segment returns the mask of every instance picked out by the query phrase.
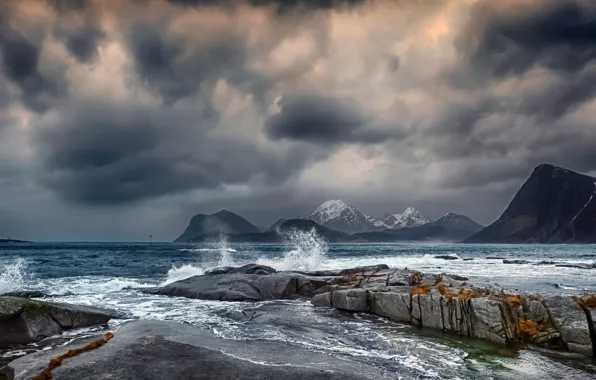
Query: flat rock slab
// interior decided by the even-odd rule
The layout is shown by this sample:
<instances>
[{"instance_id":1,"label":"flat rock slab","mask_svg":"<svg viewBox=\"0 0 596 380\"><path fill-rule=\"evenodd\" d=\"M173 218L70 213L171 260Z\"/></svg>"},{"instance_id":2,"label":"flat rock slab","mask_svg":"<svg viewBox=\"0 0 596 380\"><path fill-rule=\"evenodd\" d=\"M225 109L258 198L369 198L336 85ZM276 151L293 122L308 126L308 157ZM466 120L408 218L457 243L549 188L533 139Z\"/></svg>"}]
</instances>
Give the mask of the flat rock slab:
<instances>
[{"instance_id":1,"label":"flat rock slab","mask_svg":"<svg viewBox=\"0 0 596 380\"><path fill-rule=\"evenodd\" d=\"M328 379L332 380L381 379L390 377L371 366L351 363L342 359L276 342L222 340L212 335L209 331L192 326L160 321L133 321L125 324L115 332L115 337L102 347L63 361L62 365L52 371L54 380L105 379L133 380L178 379L196 380L259 379ZM50 359L63 354L70 348L81 347L86 343L82 342L76 345L58 348L25 356L8 364L2 371L9 380L25 380L39 374L48 364Z\"/></svg>"},{"instance_id":2,"label":"flat rock slab","mask_svg":"<svg viewBox=\"0 0 596 380\"><path fill-rule=\"evenodd\" d=\"M195 276L160 287L156 288L141 289L144 293L200 299L227 301L260 301L284 299L288 299L300 296L311 297L322 292L328 291L330 286L341 285L353 286L356 282L361 281L363 287L384 285L389 273L382 274L389 269L386 265L354 268L334 271L300 272L278 272L270 267L254 264L248 264L239 268L228 267L216 268L203 275ZM362 279L368 277L366 281Z\"/></svg>"},{"instance_id":3,"label":"flat rock slab","mask_svg":"<svg viewBox=\"0 0 596 380\"><path fill-rule=\"evenodd\" d=\"M120 317L116 312L88 307L66 304L52 303L24 298L1 296L0 301L0 348L26 344L39 341L50 336L59 334L65 330L106 324L111 318Z\"/></svg>"}]
</instances>

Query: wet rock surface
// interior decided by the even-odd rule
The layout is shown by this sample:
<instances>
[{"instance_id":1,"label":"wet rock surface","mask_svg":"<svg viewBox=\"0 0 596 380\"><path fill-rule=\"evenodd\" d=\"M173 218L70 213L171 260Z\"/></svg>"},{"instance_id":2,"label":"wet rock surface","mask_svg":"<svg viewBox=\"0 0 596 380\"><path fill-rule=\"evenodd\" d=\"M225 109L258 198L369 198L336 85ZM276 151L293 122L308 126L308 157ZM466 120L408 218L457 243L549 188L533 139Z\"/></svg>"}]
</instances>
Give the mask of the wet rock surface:
<instances>
[{"instance_id":1,"label":"wet rock surface","mask_svg":"<svg viewBox=\"0 0 596 380\"><path fill-rule=\"evenodd\" d=\"M137 379L202 379L332 379L375 379L390 378L378 369L367 365L353 363L279 342L253 341L249 342L220 339L204 329L170 322L156 321L134 321L124 325L114 333L115 337L99 348L65 360L62 365L51 372L54 380L104 379L132 380ZM10 363L1 372L10 380L30 379L41 372L52 358L66 353L70 348L79 348L93 339L87 341L25 356Z\"/></svg>"},{"instance_id":2,"label":"wet rock surface","mask_svg":"<svg viewBox=\"0 0 596 380\"><path fill-rule=\"evenodd\" d=\"M112 318L121 316L117 312L95 308L47 302L25 298L8 296L0 296L0 348L4 348L36 342L48 337L59 334L66 330L106 324Z\"/></svg>"},{"instance_id":3,"label":"wet rock surface","mask_svg":"<svg viewBox=\"0 0 596 380\"><path fill-rule=\"evenodd\" d=\"M503 345L515 345L529 343L592 356L592 343L596 337L591 336L587 315L570 296L555 296L541 297L537 295L515 294L506 294L499 288L476 288L464 277L447 274L431 274L402 269L389 268L385 265L362 267L350 269L309 272L279 272L271 268L254 264L237 268L219 268L206 275L192 277L163 287L144 290L148 293L227 301L255 301L309 297L314 306L335 308L343 311L372 313L395 321L456 334L470 338L486 340Z\"/></svg>"}]
</instances>

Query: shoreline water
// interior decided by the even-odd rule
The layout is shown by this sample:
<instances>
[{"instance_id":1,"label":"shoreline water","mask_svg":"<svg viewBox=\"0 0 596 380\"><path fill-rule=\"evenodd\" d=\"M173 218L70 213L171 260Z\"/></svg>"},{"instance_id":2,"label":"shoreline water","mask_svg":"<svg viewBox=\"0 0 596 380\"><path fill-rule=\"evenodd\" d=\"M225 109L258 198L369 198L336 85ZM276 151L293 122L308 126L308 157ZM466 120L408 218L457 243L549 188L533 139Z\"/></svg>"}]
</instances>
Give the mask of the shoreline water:
<instances>
[{"instance_id":1,"label":"shoreline water","mask_svg":"<svg viewBox=\"0 0 596 380\"><path fill-rule=\"evenodd\" d=\"M246 340L263 339L286 341L312 349L317 348L335 355L350 357L357 361L368 350L381 358L377 365L424 378L465 378L484 373L489 378L538 378L546 372L536 363L548 363L549 376L564 375L570 368L580 372L582 365L568 364L534 351L523 350L508 356L501 356L495 347L481 348L460 338L447 339L426 337L410 327L385 321L380 318L350 316L334 311L315 310L308 302L299 301L267 302L260 304L190 300L143 294L130 288L155 286L199 274L219 264L223 247L234 265L255 261L282 269L291 265L308 266L308 262L318 262L318 269L338 269L373 263L386 263L393 267L406 267L427 272L448 272L465 275L474 274L474 281L503 282L511 289L545 290L559 294L574 294L596 290L596 280L591 280L593 269L559 268L552 265L532 265L542 260L555 260L588 263L596 254L596 246L585 246L578 251L569 246L476 246L449 244L331 244L320 252L313 252L312 244L298 242L281 245L219 245L139 244L63 244L39 245L27 248L23 246L0 250L0 268L13 265L11 277L21 282L16 286L58 295L52 301L100 306L128 312L135 318L166 320L187 323L208 328L221 338ZM256 324L243 324L233 318L234 312L256 309L269 310L268 317ZM502 259L485 259L489 256L529 260L531 264L503 264ZM435 259L438 254L460 256L460 260ZM354 337L347 340L342 333L346 328ZM310 259L295 263L288 261L288 256L300 261L305 256ZM304 322L315 326L305 333ZM8 277L5 270L0 277L5 284ZM114 321L110 327L117 328L121 321ZM442 352L445 356L434 357L435 351ZM315 323L322 318L326 323ZM466 262L462 258L474 258Z\"/></svg>"}]
</instances>

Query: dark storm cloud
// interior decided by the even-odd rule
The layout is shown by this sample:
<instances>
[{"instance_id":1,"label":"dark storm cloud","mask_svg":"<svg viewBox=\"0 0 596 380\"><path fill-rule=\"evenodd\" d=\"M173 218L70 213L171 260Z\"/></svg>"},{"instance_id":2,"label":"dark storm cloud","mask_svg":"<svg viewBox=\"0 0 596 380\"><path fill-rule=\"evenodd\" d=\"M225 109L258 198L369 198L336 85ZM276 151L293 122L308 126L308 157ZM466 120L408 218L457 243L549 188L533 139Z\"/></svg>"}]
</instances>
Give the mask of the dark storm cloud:
<instances>
[{"instance_id":1,"label":"dark storm cloud","mask_svg":"<svg viewBox=\"0 0 596 380\"><path fill-rule=\"evenodd\" d=\"M334 144L346 142L372 144L403 136L402 131L397 128L380 128L374 125L372 120L364 116L360 105L352 100L324 96L317 94L302 94L288 96L279 101L278 105L280 109L278 113L271 116L265 121L265 132L270 139L277 140L283 139L316 143L321 144Z\"/></svg>"},{"instance_id":2,"label":"dark storm cloud","mask_svg":"<svg viewBox=\"0 0 596 380\"><path fill-rule=\"evenodd\" d=\"M81 62L89 62L97 53L97 48L100 42L105 36L104 32L95 25L85 25L81 27L67 28L59 24L58 24L54 33L57 38L64 41L64 43L69 52Z\"/></svg>"},{"instance_id":3,"label":"dark storm cloud","mask_svg":"<svg viewBox=\"0 0 596 380\"><path fill-rule=\"evenodd\" d=\"M469 21L456 46L467 55L472 66L478 70L487 71L496 77L520 74L536 66L567 72L575 72L580 70L596 58L596 3L589 0L572 0L524 1L516 5L506 2L484 0L479 2L474 7Z\"/></svg>"},{"instance_id":4,"label":"dark storm cloud","mask_svg":"<svg viewBox=\"0 0 596 380\"><path fill-rule=\"evenodd\" d=\"M229 33L205 37L200 43L192 39L173 38L165 33L163 27L141 23L137 23L131 27L128 38L128 44L137 68L137 75L162 95L167 103L171 103L181 98L195 95L202 89L210 95L211 89L219 79L224 78L239 88L253 93L257 99L262 99L262 93L267 86L266 78L253 71L247 63L246 43L242 37Z\"/></svg>"},{"instance_id":5,"label":"dark storm cloud","mask_svg":"<svg viewBox=\"0 0 596 380\"><path fill-rule=\"evenodd\" d=\"M302 150L274 151L259 147L252 142L215 135L213 127L218 121L211 110L200 111L197 105L190 109L153 109L145 107L107 102L82 103L72 102L52 124L47 124L36 134L34 142L43 166L42 183L67 200L88 204L119 204L167 194L173 194L196 188L209 189L225 184L244 183L259 175L264 182L281 183L316 158L315 154Z\"/></svg>"},{"instance_id":6,"label":"dark storm cloud","mask_svg":"<svg viewBox=\"0 0 596 380\"><path fill-rule=\"evenodd\" d=\"M21 32L10 27L7 21L10 12L6 12L4 15L0 15L0 51L2 62L2 71L5 77L11 82L17 85L21 90L23 101L29 108L37 112L42 112L47 109L52 98L64 92L64 84L60 78L51 78L39 72L40 54L39 48L35 43L24 36ZM5 7L4 10L7 11L9 7Z\"/></svg>"}]
</instances>

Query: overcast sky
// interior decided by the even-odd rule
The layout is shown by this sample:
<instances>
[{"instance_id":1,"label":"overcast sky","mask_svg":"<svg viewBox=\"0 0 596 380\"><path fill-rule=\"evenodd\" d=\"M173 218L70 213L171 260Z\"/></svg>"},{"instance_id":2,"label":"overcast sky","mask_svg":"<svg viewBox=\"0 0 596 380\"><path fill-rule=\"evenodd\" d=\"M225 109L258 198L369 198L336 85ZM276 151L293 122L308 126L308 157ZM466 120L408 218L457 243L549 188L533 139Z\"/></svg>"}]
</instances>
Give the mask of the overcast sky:
<instances>
[{"instance_id":1,"label":"overcast sky","mask_svg":"<svg viewBox=\"0 0 596 380\"><path fill-rule=\"evenodd\" d=\"M180 234L193 214L215 212L224 208L242 215L262 227L278 218L305 215L325 199L339 198L376 217L413 205L434 219L448 212L463 213L486 225L498 217L536 164L545 162L592 174L596 173L596 3L592 0L392 0L382 1L170 0L3 0L0 7L0 236L39 240L116 240L145 241L150 233L157 240L171 240Z\"/></svg>"}]
</instances>

